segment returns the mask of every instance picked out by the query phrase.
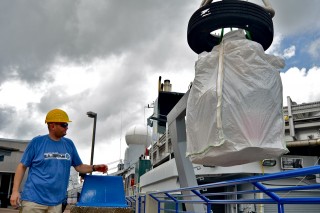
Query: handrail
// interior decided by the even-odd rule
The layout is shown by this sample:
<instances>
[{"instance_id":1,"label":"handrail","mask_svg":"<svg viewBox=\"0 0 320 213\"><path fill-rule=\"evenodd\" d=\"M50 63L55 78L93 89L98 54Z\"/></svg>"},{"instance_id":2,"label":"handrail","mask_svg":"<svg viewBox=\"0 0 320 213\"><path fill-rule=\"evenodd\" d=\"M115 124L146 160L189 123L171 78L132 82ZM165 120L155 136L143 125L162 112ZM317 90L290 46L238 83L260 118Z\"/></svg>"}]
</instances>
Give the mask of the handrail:
<instances>
[{"instance_id":1,"label":"handrail","mask_svg":"<svg viewBox=\"0 0 320 213\"><path fill-rule=\"evenodd\" d=\"M134 212L141 213L146 213L145 210L145 200L146 196L147 195L141 194L136 196L134 195L130 196L126 196L127 205L130 207L136 211ZM136 205L137 203L138 205L138 206ZM137 207L137 211L136 209Z\"/></svg>"},{"instance_id":2,"label":"handrail","mask_svg":"<svg viewBox=\"0 0 320 213\"><path fill-rule=\"evenodd\" d=\"M227 186L231 185L249 183L267 181L273 180L290 178L294 177L303 176L320 173L320 166L312 166L314 167L301 168L299 169L282 172L280 172L272 174L268 174L264 175L245 178L238 179L229 181L223 181L215 183L206 184L198 186L197 188L202 189L202 188L215 187ZM169 192L174 192L190 190L194 188L195 187L186 187L184 188L155 192L153 192L153 194Z\"/></svg>"},{"instance_id":3,"label":"handrail","mask_svg":"<svg viewBox=\"0 0 320 213\"><path fill-rule=\"evenodd\" d=\"M295 191L316 190L320 193L320 184L314 183L307 185L298 184L297 186L269 187L264 183L268 181L301 177L309 175L316 175L320 173L320 166L314 166L312 167L303 168L271 174L249 177L201 185L194 187L188 187L170 190L151 192L147 193L147 195L139 195L135 198L141 202L140 197L144 196L144 202L156 202L157 208L156 206L157 211L143 208L139 208L136 212L141 213L147 212L149 213L158 212L158 213L165 212L186 212L183 207L185 205L192 204L191 203L204 206L204 212L210 213L212 208L214 209L215 204L276 204L278 208L278 213L284 213L284 204L320 204L320 196L310 197L290 197L291 193ZM246 190L210 193L200 192L200 190L220 187L245 185L246 183L254 186L255 190ZM266 196L259 198L249 198L241 197L238 195L253 194L262 193ZM288 192L283 196L278 195L280 192ZM183 195L187 192L192 192L191 195ZM223 196L224 198L217 198L217 196ZM232 199L228 199L231 195ZM190 199L190 197L194 197L194 199Z\"/></svg>"}]
</instances>

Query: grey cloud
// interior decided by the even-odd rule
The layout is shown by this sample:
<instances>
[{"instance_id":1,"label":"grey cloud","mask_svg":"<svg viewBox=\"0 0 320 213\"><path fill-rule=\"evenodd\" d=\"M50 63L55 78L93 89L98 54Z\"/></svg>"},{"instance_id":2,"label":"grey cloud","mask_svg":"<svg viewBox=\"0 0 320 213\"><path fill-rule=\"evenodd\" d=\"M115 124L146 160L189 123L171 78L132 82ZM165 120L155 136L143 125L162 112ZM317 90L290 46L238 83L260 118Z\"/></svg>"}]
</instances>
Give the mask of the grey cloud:
<instances>
[{"instance_id":1,"label":"grey cloud","mask_svg":"<svg viewBox=\"0 0 320 213\"><path fill-rule=\"evenodd\" d=\"M66 7L68 3L65 3L61 8L57 8L59 4L54 4L54 1L30 1L26 2L22 1L1 1L0 4L1 11L0 16L2 31L0 39L1 53L0 51L1 61L0 73L5 76L19 78L30 82L34 82L45 79L45 74L55 57L59 49L59 45L63 36L59 35L59 33L64 34L64 32L61 17L68 16L70 10ZM11 73L15 72L13 77L9 75L11 70ZM1 78L1 82L5 80L5 78Z\"/></svg>"},{"instance_id":2,"label":"grey cloud","mask_svg":"<svg viewBox=\"0 0 320 213\"><path fill-rule=\"evenodd\" d=\"M319 2L316 0L310 0L306 1L294 0L286 1L270 0L271 3L276 12L274 19L273 19L275 27L275 32L283 34L285 36L291 35L296 33L302 35L306 33L309 33L313 31L318 31L320 24L318 20L320 19L320 14L316 8L318 8Z\"/></svg>"},{"instance_id":3,"label":"grey cloud","mask_svg":"<svg viewBox=\"0 0 320 213\"><path fill-rule=\"evenodd\" d=\"M156 52L166 47L175 46L174 42L170 37L170 34L180 36L179 32L184 31L182 37L186 39L186 31L187 21L185 13L192 13L192 9L186 6L184 0L167 3L158 0L150 2L140 1L83 1L56 1L52 0L42 1L31 0L27 2L21 1L0 1L1 13L0 17L2 29L0 40L1 51L0 55L1 61L0 65L1 82L8 78L19 78L31 83L48 79L46 73L58 57L66 57L69 61L80 62L89 62L97 57L106 57L112 54L120 54L129 50L140 50L148 51L146 44L157 41L157 37L163 35L169 39L163 41Z\"/></svg>"},{"instance_id":4,"label":"grey cloud","mask_svg":"<svg viewBox=\"0 0 320 213\"><path fill-rule=\"evenodd\" d=\"M17 109L14 107L6 107L0 108L0 137L6 137L15 139L19 139L28 140L32 138L36 135L39 135L39 126L36 124L40 121L44 125L44 118L39 120L38 113L36 104L28 104L27 109L22 111Z\"/></svg>"},{"instance_id":5,"label":"grey cloud","mask_svg":"<svg viewBox=\"0 0 320 213\"><path fill-rule=\"evenodd\" d=\"M13 119L13 117L14 117L16 113L16 109L13 107L1 107L0 110L0 132L4 131L6 128L7 130L8 124L10 124Z\"/></svg>"}]
</instances>

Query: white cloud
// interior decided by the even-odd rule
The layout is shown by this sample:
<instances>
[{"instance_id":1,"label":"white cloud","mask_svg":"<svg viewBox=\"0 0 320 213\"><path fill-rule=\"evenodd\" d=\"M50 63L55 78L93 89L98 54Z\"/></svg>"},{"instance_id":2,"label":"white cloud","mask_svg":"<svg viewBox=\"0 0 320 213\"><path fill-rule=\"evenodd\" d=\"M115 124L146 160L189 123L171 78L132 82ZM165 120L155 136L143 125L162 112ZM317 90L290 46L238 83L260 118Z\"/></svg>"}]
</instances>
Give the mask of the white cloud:
<instances>
[{"instance_id":1,"label":"white cloud","mask_svg":"<svg viewBox=\"0 0 320 213\"><path fill-rule=\"evenodd\" d=\"M38 88L34 87L31 87L26 83L19 80L11 80L13 81L8 81L2 84L0 88L0 107L13 106L17 109L23 109L27 107L27 103L34 102L39 102L43 88L43 86L38 85Z\"/></svg>"},{"instance_id":2,"label":"white cloud","mask_svg":"<svg viewBox=\"0 0 320 213\"><path fill-rule=\"evenodd\" d=\"M287 105L286 96L290 96L292 100L298 103L320 101L320 89L319 85L320 75L320 67L314 67L308 70L304 68L300 69L294 67L285 72L286 73L281 73L281 77L283 85L283 89L284 105Z\"/></svg>"},{"instance_id":3,"label":"white cloud","mask_svg":"<svg viewBox=\"0 0 320 213\"><path fill-rule=\"evenodd\" d=\"M290 46L290 47L284 50L283 53L283 57L286 59L288 59L294 56L295 54L296 47L294 46Z\"/></svg>"},{"instance_id":4,"label":"white cloud","mask_svg":"<svg viewBox=\"0 0 320 213\"><path fill-rule=\"evenodd\" d=\"M282 39L283 41L283 36L281 34L277 34L275 35L274 36L273 41L271 46L267 49L266 53L270 54L279 55L280 47Z\"/></svg>"},{"instance_id":5,"label":"white cloud","mask_svg":"<svg viewBox=\"0 0 320 213\"><path fill-rule=\"evenodd\" d=\"M294 45L291 45L291 46L287 48L282 51L281 49L281 45L284 38L282 34L278 34L274 36L273 42L269 49L266 52L266 53L274 55L281 57L285 59L288 59L294 56L295 56L296 48Z\"/></svg>"}]
</instances>

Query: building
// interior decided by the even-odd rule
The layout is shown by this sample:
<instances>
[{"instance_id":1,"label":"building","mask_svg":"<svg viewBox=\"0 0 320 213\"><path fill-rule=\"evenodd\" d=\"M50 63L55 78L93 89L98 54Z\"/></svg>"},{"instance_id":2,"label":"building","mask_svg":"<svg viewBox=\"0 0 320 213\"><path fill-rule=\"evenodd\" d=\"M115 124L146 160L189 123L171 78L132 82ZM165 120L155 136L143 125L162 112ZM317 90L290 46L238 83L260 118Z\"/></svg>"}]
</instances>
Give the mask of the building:
<instances>
[{"instance_id":1,"label":"building","mask_svg":"<svg viewBox=\"0 0 320 213\"><path fill-rule=\"evenodd\" d=\"M28 140L20 140L8 139L0 138L0 196L1 208L5 208L9 205L10 201L11 190L12 190L14 176L16 168L29 142ZM21 186L22 187L26 179L27 175L25 175Z\"/></svg>"}]
</instances>

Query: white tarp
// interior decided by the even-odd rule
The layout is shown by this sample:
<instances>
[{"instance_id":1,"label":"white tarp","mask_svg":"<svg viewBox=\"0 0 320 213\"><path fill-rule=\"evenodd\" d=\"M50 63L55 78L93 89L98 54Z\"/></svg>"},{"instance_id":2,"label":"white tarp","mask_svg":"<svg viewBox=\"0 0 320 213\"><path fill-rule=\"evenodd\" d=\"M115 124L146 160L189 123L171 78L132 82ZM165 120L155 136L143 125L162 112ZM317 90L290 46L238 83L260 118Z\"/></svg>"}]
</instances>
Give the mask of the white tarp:
<instances>
[{"instance_id":1,"label":"white tarp","mask_svg":"<svg viewBox=\"0 0 320 213\"><path fill-rule=\"evenodd\" d=\"M201 53L195 67L195 78L188 98L186 122L187 132L187 155L193 163L214 166L232 166L261 160L276 157L288 152L285 145L284 132L282 85L279 70L284 67L284 62L281 58L266 54L260 44L246 39L242 30L237 30L225 35L220 45L214 47L212 52Z\"/></svg>"}]
</instances>

